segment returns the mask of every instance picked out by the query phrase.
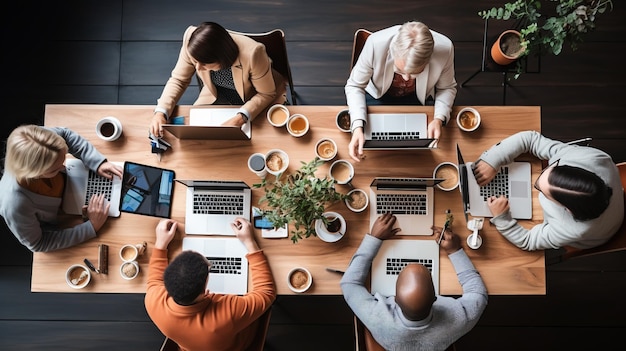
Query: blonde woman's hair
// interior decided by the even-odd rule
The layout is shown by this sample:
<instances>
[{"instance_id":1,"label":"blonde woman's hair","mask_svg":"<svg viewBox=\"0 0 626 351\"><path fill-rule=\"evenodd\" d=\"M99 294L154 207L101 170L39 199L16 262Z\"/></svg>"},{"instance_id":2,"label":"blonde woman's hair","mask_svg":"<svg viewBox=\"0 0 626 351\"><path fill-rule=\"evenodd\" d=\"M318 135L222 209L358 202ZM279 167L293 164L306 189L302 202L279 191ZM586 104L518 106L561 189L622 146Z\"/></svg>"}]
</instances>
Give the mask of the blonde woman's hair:
<instances>
[{"instance_id":1,"label":"blonde woman's hair","mask_svg":"<svg viewBox=\"0 0 626 351\"><path fill-rule=\"evenodd\" d=\"M429 61L433 52L434 44L434 40L432 34L427 26L420 22L406 22L400 28L398 33L390 46L390 50L391 54L394 59L404 59L405 63L404 72L410 74L418 73Z\"/></svg>"},{"instance_id":2,"label":"blonde woman's hair","mask_svg":"<svg viewBox=\"0 0 626 351\"><path fill-rule=\"evenodd\" d=\"M61 155L67 154L68 148L67 143L61 136L50 130L36 125L24 125L18 127L12 131L7 140L5 163L5 170L13 174L18 182L27 182L44 174L51 168Z\"/></svg>"}]
</instances>

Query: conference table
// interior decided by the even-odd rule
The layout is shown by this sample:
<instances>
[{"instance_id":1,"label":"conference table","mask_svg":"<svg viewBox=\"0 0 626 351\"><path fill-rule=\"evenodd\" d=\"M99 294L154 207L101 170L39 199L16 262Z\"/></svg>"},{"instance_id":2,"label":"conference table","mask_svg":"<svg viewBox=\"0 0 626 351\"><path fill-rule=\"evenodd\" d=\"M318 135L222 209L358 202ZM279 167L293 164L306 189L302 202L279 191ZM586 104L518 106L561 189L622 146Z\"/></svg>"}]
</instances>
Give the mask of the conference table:
<instances>
[{"instance_id":1,"label":"conference table","mask_svg":"<svg viewBox=\"0 0 626 351\"><path fill-rule=\"evenodd\" d=\"M242 180L252 187L252 206L258 206L264 190L252 186L262 180L247 168L247 159L254 152L264 153L277 147L287 152L290 160L286 173L291 173L315 157L314 145L321 137L330 137L337 143L339 152L335 159L348 159L356 169L351 185L368 191L374 177L432 177L434 168L443 161L457 162L456 147L458 142L466 161L476 161L483 151L510 135L523 130L540 130L541 111L539 106L473 106L481 113L482 122L479 129L473 132L464 132L456 125L455 116L464 106L453 106L451 121L443 130L437 149L428 150L369 150L360 162L353 161L347 152L351 135L338 129L335 122L336 114L347 106L287 106L291 114L299 113L307 116L310 122L310 130L305 136L297 138L290 135L285 127L275 127L268 123L265 111L252 121L252 139L247 141L209 140L180 140L167 132L165 138L172 146L160 159L151 152L148 130L154 107L147 105L70 105L50 104L45 107L45 126L65 126L86 138L111 161L130 161L174 170L178 179ZM48 253L36 252L33 256L31 291L36 292L123 293L145 293L149 260L155 241L155 228L161 218L123 213L118 217L110 217L95 238L70 248ZM465 225L461 195L458 189L451 191L435 190L434 225L443 226L448 208L455 217L451 229L461 237L463 248L481 275L490 295L544 295L546 290L545 258L542 250L530 252L519 249L509 242L486 220L480 233L484 242L478 250L469 249L465 240L471 232ZM313 275L313 286L304 294L323 295L340 295L340 274L331 272L325 268L345 270L364 236L370 230L369 209L359 213L350 211L343 202L328 205L327 210L341 213L347 224L346 234L339 241L330 243L313 236L294 243L288 238L263 238L260 229L255 229L256 239L268 258L279 295L295 294L287 286L287 273L296 266L306 267ZM79 290L70 288L65 280L66 270L73 264L82 264L85 258L97 263L99 243L109 245L108 274L93 274L88 286ZM184 228L186 187L175 183L171 218L179 222L179 229L168 250L170 261L181 251ZM139 244L146 241L147 251L138 258L141 273L133 280L124 280L119 272L122 261L118 253L123 244ZM452 266L444 251L440 249L440 293L444 295L462 295L462 290ZM97 137L95 130L96 123L105 116L114 116L123 123L122 137L115 141L105 141ZM425 112L429 121L433 119L433 106L371 106L368 112ZM527 228L544 221L536 192L533 188L533 219L519 221ZM541 171L541 162L525 153L517 159L531 162L533 183ZM424 236L402 235L389 240L436 240L435 235ZM191 106L178 106L172 115L188 117ZM82 220L73 216L61 216L63 224L69 226ZM330 162L326 162L317 170L319 178L327 175ZM337 185L337 190L347 194L349 185Z\"/></svg>"}]
</instances>

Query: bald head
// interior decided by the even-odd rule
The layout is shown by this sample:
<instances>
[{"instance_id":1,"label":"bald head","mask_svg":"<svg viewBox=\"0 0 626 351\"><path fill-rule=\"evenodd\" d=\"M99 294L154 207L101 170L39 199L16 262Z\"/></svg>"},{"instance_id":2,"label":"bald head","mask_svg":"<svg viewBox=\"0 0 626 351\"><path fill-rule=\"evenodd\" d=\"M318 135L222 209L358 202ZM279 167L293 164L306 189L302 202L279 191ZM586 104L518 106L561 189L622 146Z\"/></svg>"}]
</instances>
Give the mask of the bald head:
<instances>
[{"instance_id":1,"label":"bald head","mask_svg":"<svg viewBox=\"0 0 626 351\"><path fill-rule=\"evenodd\" d=\"M427 268L420 264L408 264L401 272L398 277L396 284L396 302L402 311L405 317L410 320L421 320L425 318L429 315L432 305L436 299L431 274Z\"/></svg>"}]
</instances>

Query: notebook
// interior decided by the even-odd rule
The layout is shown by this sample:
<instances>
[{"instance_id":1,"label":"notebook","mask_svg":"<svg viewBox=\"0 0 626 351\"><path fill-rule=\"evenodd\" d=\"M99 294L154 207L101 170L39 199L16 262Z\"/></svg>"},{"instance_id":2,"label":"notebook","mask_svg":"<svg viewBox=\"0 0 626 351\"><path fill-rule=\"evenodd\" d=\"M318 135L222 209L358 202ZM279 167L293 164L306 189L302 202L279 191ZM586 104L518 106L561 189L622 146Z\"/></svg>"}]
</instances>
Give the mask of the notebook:
<instances>
[{"instance_id":1,"label":"notebook","mask_svg":"<svg viewBox=\"0 0 626 351\"><path fill-rule=\"evenodd\" d=\"M177 179L175 180L187 187L186 202L185 225L185 232L188 234L202 234L235 235L230 225L237 217L242 217L250 221L251 205L251 189L245 182L239 181L205 180L181 180Z\"/></svg>"},{"instance_id":2,"label":"notebook","mask_svg":"<svg viewBox=\"0 0 626 351\"><path fill-rule=\"evenodd\" d=\"M427 138L427 115L424 113L369 113L367 119L364 129L365 140L363 148L373 150L421 149L431 149L437 146L436 140Z\"/></svg>"},{"instance_id":3,"label":"notebook","mask_svg":"<svg viewBox=\"0 0 626 351\"><path fill-rule=\"evenodd\" d=\"M435 293L439 295L439 247L435 240L404 240L390 239L384 241L373 261L371 271L371 293L373 294L377 292L384 296L395 296L396 281L398 276L401 271L407 264L416 263L422 264L428 268L431 272Z\"/></svg>"},{"instance_id":4,"label":"notebook","mask_svg":"<svg viewBox=\"0 0 626 351\"><path fill-rule=\"evenodd\" d=\"M247 293L248 275L248 262L246 257L247 251L245 247L238 238L214 237L183 237L182 250L192 250L200 253L206 257L211 263L207 287L209 291L215 293L243 295Z\"/></svg>"},{"instance_id":5,"label":"notebook","mask_svg":"<svg viewBox=\"0 0 626 351\"><path fill-rule=\"evenodd\" d=\"M223 126L222 123L236 115L240 108L190 108L189 125L164 124L163 128L175 136L180 139L224 140L251 140L251 122L245 123L241 128L233 126Z\"/></svg>"},{"instance_id":6,"label":"notebook","mask_svg":"<svg viewBox=\"0 0 626 351\"><path fill-rule=\"evenodd\" d=\"M80 159L68 158L65 162L66 175L67 175L62 202L62 208L65 213L75 215L81 215L83 206L88 204L89 200L93 194L105 194L105 198L110 202L109 216L114 217L120 217L120 212L119 208L122 186L122 181L119 177L115 177L111 180L100 176L95 172L87 168ZM112 162L122 167L124 163Z\"/></svg>"},{"instance_id":7,"label":"notebook","mask_svg":"<svg viewBox=\"0 0 626 351\"><path fill-rule=\"evenodd\" d=\"M487 205L487 199L494 195L505 196L509 199L510 211L513 218L520 219L532 219L532 193L531 166L529 162L516 162L500 167L496 176L492 181L484 186L479 186L472 171L473 163L464 161L459 147L457 143L457 154L460 178L459 187L461 191L466 212L476 217L493 217Z\"/></svg>"},{"instance_id":8,"label":"notebook","mask_svg":"<svg viewBox=\"0 0 626 351\"><path fill-rule=\"evenodd\" d=\"M172 194L175 171L141 164L128 161L124 163L123 183L120 208L121 212L131 213L166 218L170 218L171 212Z\"/></svg>"},{"instance_id":9,"label":"notebook","mask_svg":"<svg viewBox=\"0 0 626 351\"><path fill-rule=\"evenodd\" d=\"M431 235L434 218L433 212L434 206L434 186L444 180L443 178L395 178L377 177L372 182L370 186L370 225L372 225L379 216L387 212L391 212L397 218L395 226L401 228L399 235Z\"/></svg>"}]
</instances>

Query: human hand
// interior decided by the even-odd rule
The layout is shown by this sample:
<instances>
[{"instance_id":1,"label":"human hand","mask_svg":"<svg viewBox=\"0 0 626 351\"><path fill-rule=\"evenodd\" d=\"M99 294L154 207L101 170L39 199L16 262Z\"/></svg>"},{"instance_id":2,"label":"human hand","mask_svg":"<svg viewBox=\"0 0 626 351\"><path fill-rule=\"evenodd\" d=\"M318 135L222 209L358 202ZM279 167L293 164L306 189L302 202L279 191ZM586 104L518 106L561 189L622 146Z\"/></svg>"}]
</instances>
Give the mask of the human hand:
<instances>
[{"instance_id":1,"label":"human hand","mask_svg":"<svg viewBox=\"0 0 626 351\"><path fill-rule=\"evenodd\" d=\"M98 167L97 172L100 176L104 177L111 180L113 179L113 176L117 176L121 179L123 175L123 171L122 168L110 162L106 161L105 161Z\"/></svg>"},{"instance_id":2,"label":"human hand","mask_svg":"<svg viewBox=\"0 0 626 351\"><path fill-rule=\"evenodd\" d=\"M351 140L348 147L350 156L357 162L360 162L361 159L364 158L363 150L364 140L364 135L363 128L357 128L353 131Z\"/></svg>"},{"instance_id":3,"label":"human hand","mask_svg":"<svg viewBox=\"0 0 626 351\"><path fill-rule=\"evenodd\" d=\"M244 125L244 120L239 113L222 123L223 126L233 126L240 127Z\"/></svg>"},{"instance_id":4,"label":"human hand","mask_svg":"<svg viewBox=\"0 0 626 351\"><path fill-rule=\"evenodd\" d=\"M401 228L393 228L396 221L396 217L390 213L385 213L377 218L374 223L372 227L371 235L379 239L384 240L388 239L393 236L401 230Z\"/></svg>"},{"instance_id":5,"label":"human hand","mask_svg":"<svg viewBox=\"0 0 626 351\"><path fill-rule=\"evenodd\" d=\"M108 218L108 211L109 213L110 203L106 199L104 194L95 194L91 196L86 209L83 207L84 212L86 212L86 216L89 220L94 228L96 232L102 227Z\"/></svg>"},{"instance_id":6,"label":"human hand","mask_svg":"<svg viewBox=\"0 0 626 351\"><path fill-rule=\"evenodd\" d=\"M504 196L492 196L487 199L487 203L490 211L494 217L495 217L510 210L509 202L507 198Z\"/></svg>"},{"instance_id":7,"label":"human hand","mask_svg":"<svg viewBox=\"0 0 626 351\"><path fill-rule=\"evenodd\" d=\"M238 216L231 224L231 227L239 240L243 243L246 248L248 252L258 251L260 249L255 239L251 223L247 220Z\"/></svg>"},{"instance_id":8,"label":"human hand","mask_svg":"<svg viewBox=\"0 0 626 351\"><path fill-rule=\"evenodd\" d=\"M479 159L478 161L474 163L473 172L478 185L483 186L490 182L494 178L497 173L496 169L485 161Z\"/></svg>"},{"instance_id":9,"label":"human hand","mask_svg":"<svg viewBox=\"0 0 626 351\"><path fill-rule=\"evenodd\" d=\"M427 137L432 139L436 139L438 144L438 142L441 136L442 128L442 121L439 119L434 118L428 125L427 132Z\"/></svg>"},{"instance_id":10,"label":"human hand","mask_svg":"<svg viewBox=\"0 0 626 351\"><path fill-rule=\"evenodd\" d=\"M157 249L166 250L168 246L172 239L175 237L178 225L177 221L170 219L162 219L158 224L155 229L156 238L154 247Z\"/></svg>"},{"instance_id":11,"label":"human hand","mask_svg":"<svg viewBox=\"0 0 626 351\"><path fill-rule=\"evenodd\" d=\"M442 233L442 228L435 226L430 227L438 238L440 235L444 235L440 243L440 247L444 249L444 250L448 255L453 253L461 249L461 243L460 239L458 235L452 232L450 228L446 229L445 233Z\"/></svg>"},{"instance_id":12,"label":"human hand","mask_svg":"<svg viewBox=\"0 0 626 351\"><path fill-rule=\"evenodd\" d=\"M155 112L152 118L150 128L150 133L155 136L158 137L163 137L163 129L162 124L164 124L167 120L167 119L164 113L160 112Z\"/></svg>"}]
</instances>

